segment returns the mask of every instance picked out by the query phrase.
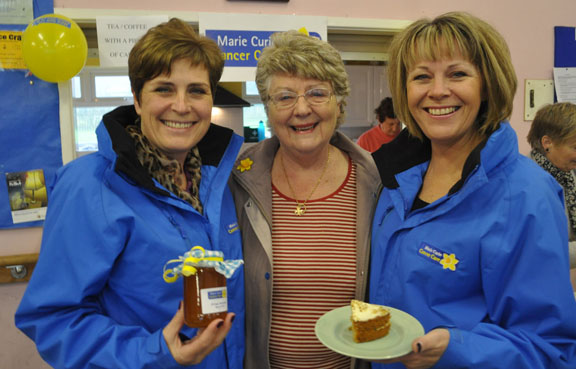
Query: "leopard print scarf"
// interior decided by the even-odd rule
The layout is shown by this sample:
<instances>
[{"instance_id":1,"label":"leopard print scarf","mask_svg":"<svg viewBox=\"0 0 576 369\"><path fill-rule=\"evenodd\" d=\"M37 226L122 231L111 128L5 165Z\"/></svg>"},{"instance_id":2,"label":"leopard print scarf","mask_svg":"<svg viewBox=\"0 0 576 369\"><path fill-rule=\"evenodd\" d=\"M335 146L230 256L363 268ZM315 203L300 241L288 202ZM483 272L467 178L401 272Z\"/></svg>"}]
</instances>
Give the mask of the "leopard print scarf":
<instances>
[{"instance_id":1,"label":"leopard print scarf","mask_svg":"<svg viewBox=\"0 0 576 369\"><path fill-rule=\"evenodd\" d=\"M181 167L177 160L171 159L151 144L141 131L140 126L137 124L126 127L126 131L133 139L139 161L152 177L158 181L161 185L180 198L191 204L196 210L202 214L203 207L199 197L199 189L201 177L201 160L198 149L196 146L191 149L186 158L184 168ZM181 188L183 184L182 174L184 174L187 181L186 185L187 191Z\"/></svg>"},{"instance_id":2,"label":"leopard print scarf","mask_svg":"<svg viewBox=\"0 0 576 369\"><path fill-rule=\"evenodd\" d=\"M531 157L544 169L553 176L556 180L564 189L564 196L568 215L571 227L575 235L576 233L576 185L573 174L569 171L562 171L549 161L546 156L533 149L531 152Z\"/></svg>"}]
</instances>

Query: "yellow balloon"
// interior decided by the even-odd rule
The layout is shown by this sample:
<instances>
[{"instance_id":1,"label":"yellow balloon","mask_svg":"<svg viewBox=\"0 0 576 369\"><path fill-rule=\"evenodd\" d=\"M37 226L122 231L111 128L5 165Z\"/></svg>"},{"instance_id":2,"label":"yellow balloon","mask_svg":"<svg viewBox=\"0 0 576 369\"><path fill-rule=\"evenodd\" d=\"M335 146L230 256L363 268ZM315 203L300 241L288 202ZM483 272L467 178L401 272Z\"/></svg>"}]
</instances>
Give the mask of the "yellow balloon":
<instances>
[{"instance_id":1,"label":"yellow balloon","mask_svg":"<svg viewBox=\"0 0 576 369\"><path fill-rule=\"evenodd\" d=\"M72 20L67 17L56 14L46 14L35 19L26 28L22 36L22 52L24 60L31 73L43 80L50 82L62 82L68 80L80 72L84 66L87 58L87 43L85 35L79 26Z\"/></svg>"}]
</instances>

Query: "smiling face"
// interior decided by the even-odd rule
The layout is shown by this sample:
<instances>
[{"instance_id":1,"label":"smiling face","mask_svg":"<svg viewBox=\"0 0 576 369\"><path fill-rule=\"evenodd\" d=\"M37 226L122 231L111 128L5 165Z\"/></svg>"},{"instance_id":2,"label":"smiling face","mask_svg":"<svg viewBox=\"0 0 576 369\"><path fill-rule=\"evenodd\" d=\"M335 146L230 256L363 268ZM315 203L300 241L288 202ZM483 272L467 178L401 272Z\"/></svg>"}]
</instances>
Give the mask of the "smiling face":
<instances>
[{"instance_id":1,"label":"smiling face","mask_svg":"<svg viewBox=\"0 0 576 369\"><path fill-rule=\"evenodd\" d=\"M482 81L479 71L474 65L457 53L451 58L446 58L433 61L422 60L414 64L407 74L407 101L410 112L425 136L429 138L433 144L447 145L449 146L475 138L477 130L474 126L482 101Z\"/></svg>"},{"instance_id":2,"label":"smiling face","mask_svg":"<svg viewBox=\"0 0 576 369\"><path fill-rule=\"evenodd\" d=\"M311 104L302 96L297 99L295 106L288 108L279 108L272 101L268 101L268 119L284 150L294 153L303 154L314 154L319 152L327 145L335 130L337 119L340 114L339 105L335 96L331 96L328 102L317 105ZM333 92L330 82L285 75L275 75L270 78L269 93L271 97L279 92L288 91L293 92L299 95L304 95L306 91L316 88L323 88Z\"/></svg>"},{"instance_id":3,"label":"smiling face","mask_svg":"<svg viewBox=\"0 0 576 369\"><path fill-rule=\"evenodd\" d=\"M208 71L202 66L192 66L188 59L179 59L172 64L170 75L164 74L146 82L142 89L140 99L134 98L136 111L140 115L142 132L153 145L169 157L183 163L189 150L196 145L205 135L210 125L212 105L212 99Z\"/></svg>"}]
</instances>

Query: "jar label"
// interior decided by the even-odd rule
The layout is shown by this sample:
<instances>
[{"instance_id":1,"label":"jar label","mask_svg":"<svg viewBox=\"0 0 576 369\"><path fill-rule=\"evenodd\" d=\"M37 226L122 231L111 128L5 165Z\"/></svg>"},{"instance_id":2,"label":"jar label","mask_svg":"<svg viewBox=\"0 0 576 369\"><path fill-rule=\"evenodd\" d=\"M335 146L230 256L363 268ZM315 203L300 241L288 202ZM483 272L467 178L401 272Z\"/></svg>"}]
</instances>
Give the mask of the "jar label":
<instances>
[{"instance_id":1,"label":"jar label","mask_svg":"<svg viewBox=\"0 0 576 369\"><path fill-rule=\"evenodd\" d=\"M202 314L210 314L224 312L228 311L227 304L227 287L215 287L217 288L212 288L200 289L201 296Z\"/></svg>"}]
</instances>

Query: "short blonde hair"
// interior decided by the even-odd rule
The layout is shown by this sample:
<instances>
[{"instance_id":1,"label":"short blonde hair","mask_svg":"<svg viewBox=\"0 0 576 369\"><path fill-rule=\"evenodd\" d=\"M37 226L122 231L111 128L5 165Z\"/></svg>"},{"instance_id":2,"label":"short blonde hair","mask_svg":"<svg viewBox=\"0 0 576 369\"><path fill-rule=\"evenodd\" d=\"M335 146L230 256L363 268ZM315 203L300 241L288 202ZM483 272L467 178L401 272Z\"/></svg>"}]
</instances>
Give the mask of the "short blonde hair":
<instances>
[{"instance_id":1,"label":"short blonde hair","mask_svg":"<svg viewBox=\"0 0 576 369\"><path fill-rule=\"evenodd\" d=\"M481 75L484 100L481 105L476 121L480 134L484 136L498 129L500 122L509 118L512 112L513 101L517 86L517 82L508 47L504 39L491 25L476 17L464 12L451 12L439 16L434 19L421 19L413 23L394 37L389 50L388 78L396 113L401 121L407 125L410 134L423 140L423 133L409 111L407 100L407 75L417 62L423 60L437 61L447 57L452 57L459 52L476 67Z\"/></svg>"},{"instance_id":2,"label":"short blonde hair","mask_svg":"<svg viewBox=\"0 0 576 369\"><path fill-rule=\"evenodd\" d=\"M350 87L347 73L339 52L333 46L326 42L310 36L294 31L274 33L271 38L271 44L264 49L258 61L256 73L256 82L261 99L267 109L267 104L270 100L269 89L271 77L284 74L304 78L310 78L330 82L340 106L340 115L337 122L338 127L344 122L346 99L350 92Z\"/></svg>"},{"instance_id":3,"label":"short blonde hair","mask_svg":"<svg viewBox=\"0 0 576 369\"><path fill-rule=\"evenodd\" d=\"M197 34L191 25L177 18L173 18L166 22L158 25L148 30L136 43L130 52L128 62L130 83L136 99L140 100L142 88L146 82L162 74L170 73L173 62L180 59L190 60L191 65L205 67L208 72L212 96L214 98L217 85L221 77L224 66L224 58L221 51L214 40Z\"/></svg>"},{"instance_id":4,"label":"short blonde hair","mask_svg":"<svg viewBox=\"0 0 576 369\"><path fill-rule=\"evenodd\" d=\"M576 105L568 102L546 105L538 110L530 128L527 139L531 147L542 154L545 153L541 140L543 136L548 136L556 144L562 144L576 139Z\"/></svg>"}]
</instances>

